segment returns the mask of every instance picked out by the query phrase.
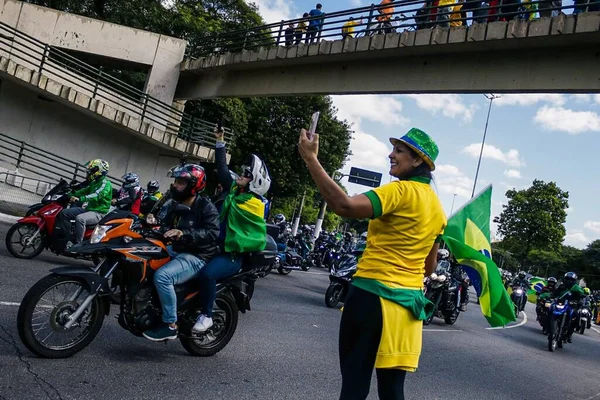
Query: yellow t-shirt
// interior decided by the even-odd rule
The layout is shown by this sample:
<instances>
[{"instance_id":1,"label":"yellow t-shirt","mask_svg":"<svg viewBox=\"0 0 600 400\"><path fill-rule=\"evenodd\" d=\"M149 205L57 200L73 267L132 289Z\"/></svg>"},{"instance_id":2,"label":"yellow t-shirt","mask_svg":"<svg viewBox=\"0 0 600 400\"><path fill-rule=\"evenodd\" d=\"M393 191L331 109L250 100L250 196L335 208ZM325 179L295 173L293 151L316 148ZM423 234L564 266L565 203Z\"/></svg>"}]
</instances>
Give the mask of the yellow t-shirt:
<instances>
[{"instance_id":1,"label":"yellow t-shirt","mask_svg":"<svg viewBox=\"0 0 600 400\"><path fill-rule=\"evenodd\" d=\"M450 26L453 27L463 26L463 22L461 19L461 12L463 5L464 4L457 4L452 7L452 14L450 14Z\"/></svg>"},{"instance_id":2,"label":"yellow t-shirt","mask_svg":"<svg viewBox=\"0 0 600 400\"><path fill-rule=\"evenodd\" d=\"M447 220L441 204L430 184L412 180L392 182L366 193L373 205L374 215L369 224L366 249L359 262L356 277L374 279L384 284L388 283L392 286L400 285L409 288L422 288L425 266L425 260L439 235L443 233Z\"/></svg>"}]
</instances>

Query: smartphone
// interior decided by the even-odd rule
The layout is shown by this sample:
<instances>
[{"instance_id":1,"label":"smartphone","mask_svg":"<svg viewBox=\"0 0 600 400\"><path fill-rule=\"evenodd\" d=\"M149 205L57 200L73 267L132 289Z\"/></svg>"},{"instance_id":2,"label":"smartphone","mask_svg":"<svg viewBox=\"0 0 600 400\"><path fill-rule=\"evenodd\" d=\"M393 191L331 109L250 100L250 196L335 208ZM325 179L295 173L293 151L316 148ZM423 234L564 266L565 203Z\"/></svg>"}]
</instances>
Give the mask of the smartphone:
<instances>
[{"instance_id":1,"label":"smartphone","mask_svg":"<svg viewBox=\"0 0 600 400\"><path fill-rule=\"evenodd\" d=\"M313 135L316 131L317 126L320 114L318 111L312 114L311 123L310 127L307 133L308 140L312 140L313 136Z\"/></svg>"}]
</instances>

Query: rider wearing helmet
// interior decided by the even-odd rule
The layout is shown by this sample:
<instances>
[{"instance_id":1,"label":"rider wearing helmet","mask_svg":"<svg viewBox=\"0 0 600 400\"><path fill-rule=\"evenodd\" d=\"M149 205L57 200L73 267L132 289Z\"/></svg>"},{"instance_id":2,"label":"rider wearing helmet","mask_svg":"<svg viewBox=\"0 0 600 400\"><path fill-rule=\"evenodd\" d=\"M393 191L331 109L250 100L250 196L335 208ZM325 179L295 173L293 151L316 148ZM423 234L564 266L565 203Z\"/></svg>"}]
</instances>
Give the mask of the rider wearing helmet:
<instances>
[{"instance_id":1,"label":"rider wearing helmet","mask_svg":"<svg viewBox=\"0 0 600 400\"><path fill-rule=\"evenodd\" d=\"M202 313L198 318L193 328L193 332L205 332L213 325L212 314L213 305L216 298L216 281L234 275L242 266L242 253L257 251L262 251L266 246L266 238L265 205L262 200L270 187L271 181L266 164L257 156L252 153L247 164L243 166L241 176L234 181L230 174L227 166L224 133L223 129L215 129L215 135L216 139L215 160L219 182L227 193L220 213L220 217L222 222L221 247L225 254L221 254L210 261L200 274L201 284L200 290L203 295Z\"/></svg>"},{"instance_id":2,"label":"rider wearing helmet","mask_svg":"<svg viewBox=\"0 0 600 400\"><path fill-rule=\"evenodd\" d=\"M279 227L279 237L283 236L285 233L288 226L285 215L284 215L280 213L276 215L275 214L274 220L275 224Z\"/></svg>"},{"instance_id":3,"label":"rider wearing helmet","mask_svg":"<svg viewBox=\"0 0 600 400\"><path fill-rule=\"evenodd\" d=\"M517 285L525 288L528 289L530 288L529 280L527 279L527 275L525 271L519 271L517 275L513 280L511 284L511 286L513 286Z\"/></svg>"},{"instance_id":4,"label":"rider wearing helmet","mask_svg":"<svg viewBox=\"0 0 600 400\"><path fill-rule=\"evenodd\" d=\"M177 338L177 300L174 286L196 278L205 264L219 253L217 241L219 233L219 217L216 208L208 198L200 195L206 186L206 178L204 170L201 166L194 164L187 164L172 171L171 176L175 179L170 191L171 198L164 205L165 214L161 218L161 230L166 231L163 236L174 241L170 250L173 259L155 272L154 283L161 303L163 324L156 328L143 332L143 336L152 341L161 341ZM190 208L182 211L177 209L180 203Z\"/></svg>"},{"instance_id":5,"label":"rider wearing helmet","mask_svg":"<svg viewBox=\"0 0 600 400\"><path fill-rule=\"evenodd\" d=\"M162 194L159 190L160 186L158 180L151 180L147 185L147 190L143 195L141 200L140 209L140 216L144 216L150 213L156 203L162 198Z\"/></svg>"},{"instance_id":6,"label":"rider wearing helmet","mask_svg":"<svg viewBox=\"0 0 600 400\"><path fill-rule=\"evenodd\" d=\"M569 302L573 308L577 308L579 301L584 294L583 288L577 284L578 278L576 273L572 272L567 272L564 276L562 282L554 291L554 297L561 298L568 298ZM572 333L574 332L576 320L575 318L570 318L570 313L566 316L570 321L564 323L569 327L567 339L569 343L572 342Z\"/></svg>"},{"instance_id":7,"label":"rider wearing helmet","mask_svg":"<svg viewBox=\"0 0 600 400\"><path fill-rule=\"evenodd\" d=\"M138 175L135 173L130 172L122 176L123 184L118 193L118 197L112 200L112 205L113 205L120 210L129 211L135 215L140 214L140 208L143 191L140 186L140 181Z\"/></svg>"},{"instance_id":8,"label":"rider wearing helmet","mask_svg":"<svg viewBox=\"0 0 600 400\"><path fill-rule=\"evenodd\" d=\"M112 196L112 185L106 176L109 169L109 163L100 159L94 159L85 164L86 178L89 183L88 185L69 194L71 197L70 202L79 202L83 203L83 207L75 207L64 209L61 213L61 220L69 221L75 218L76 224L76 230L75 243L81 243L84 237L86 226L96 225L109 210Z\"/></svg>"}]
</instances>

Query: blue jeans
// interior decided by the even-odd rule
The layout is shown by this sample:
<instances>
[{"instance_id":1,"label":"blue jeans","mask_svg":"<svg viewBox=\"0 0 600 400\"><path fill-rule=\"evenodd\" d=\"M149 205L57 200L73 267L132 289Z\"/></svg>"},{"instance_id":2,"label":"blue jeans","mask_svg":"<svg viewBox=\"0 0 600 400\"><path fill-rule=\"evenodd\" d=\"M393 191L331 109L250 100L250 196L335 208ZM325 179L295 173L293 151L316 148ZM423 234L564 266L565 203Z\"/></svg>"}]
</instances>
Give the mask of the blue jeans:
<instances>
[{"instance_id":1,"label":"blue jeans","mask_svg":"<svg viewBox=\"0 0 600 400\"><path fill-rule=\"evenodd\" d=\"M206 264L202 259L190 254L178 254L175 258L165 265L157 270L154 276L154 283L158 293L162 308L162 321L168 324L173 324L177 322L177 300L174 285L181 284L197 277Z\"/></svg>"},{"instance_id":2,"label":"blue jeans","mask_svg":"<svg viewBox=\"0 0 600 400\"><path fill-rule=\"evenodd\" d=\"M232 276L238 272L242 264L242 256L225 253L217 256L208 262L205 268L203 268L199 276L200 280L200 287L202 299L201 309L203 314L212 317L213 309L213 305L216 299L216 286L217 280L225 279Z\"/></svg>"}]
</instances>

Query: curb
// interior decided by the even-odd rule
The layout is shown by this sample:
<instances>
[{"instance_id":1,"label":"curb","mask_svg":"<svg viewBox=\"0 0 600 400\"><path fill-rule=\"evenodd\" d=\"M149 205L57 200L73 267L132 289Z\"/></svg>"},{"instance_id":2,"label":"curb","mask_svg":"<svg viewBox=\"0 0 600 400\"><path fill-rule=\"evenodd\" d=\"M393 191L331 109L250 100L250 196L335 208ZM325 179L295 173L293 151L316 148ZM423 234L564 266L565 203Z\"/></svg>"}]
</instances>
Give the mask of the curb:
<instances>
[{"instance_id":1,"label":"curb","mask_svg":"<svg viewBox=\"0 0 600 400\"><path fill-rule=\"evenodd\" d=\"M2 222L12 224L22 218L22 217L10 215L2 213L0 213L0 222Z\"/></svg>"}]
</instances>

